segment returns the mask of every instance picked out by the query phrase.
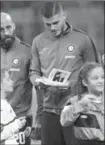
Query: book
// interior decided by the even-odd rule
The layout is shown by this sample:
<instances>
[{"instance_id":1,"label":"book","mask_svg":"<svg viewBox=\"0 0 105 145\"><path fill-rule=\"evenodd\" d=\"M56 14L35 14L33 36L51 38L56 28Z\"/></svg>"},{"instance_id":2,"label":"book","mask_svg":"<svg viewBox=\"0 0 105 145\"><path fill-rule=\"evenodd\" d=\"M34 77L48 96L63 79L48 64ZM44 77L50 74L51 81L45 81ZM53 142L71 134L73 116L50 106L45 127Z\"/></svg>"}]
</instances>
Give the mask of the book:
<instances>
[{"instance_id":1,"label":"book","mask_svg":"<svg viewBox=\"0 0 105 145\"><path fill-rule=\"evenodd\" d=\"M43 77L41 78L36 79L37 84L38 83L42 83L46 85L52 86L56 86L66 88L69 86L69 81L68 81L70 77L71 74L72 73L64 70L58 69L53 68L48 77L48 78Z\"/></svg>"},{"instance_id":2,"label":"book","mask_svg":"<svg viewBox=\"0 0 105 145\"><path fill-rule=\"evenodd\" d=\"M70 76L71 72L65 71L66 70L56 69L55 68L53 69L52 70L49 75L48 79L49 79L55 82L55 81L58 82L62 83L66 83Z\"/></svg>"}]
</instances>

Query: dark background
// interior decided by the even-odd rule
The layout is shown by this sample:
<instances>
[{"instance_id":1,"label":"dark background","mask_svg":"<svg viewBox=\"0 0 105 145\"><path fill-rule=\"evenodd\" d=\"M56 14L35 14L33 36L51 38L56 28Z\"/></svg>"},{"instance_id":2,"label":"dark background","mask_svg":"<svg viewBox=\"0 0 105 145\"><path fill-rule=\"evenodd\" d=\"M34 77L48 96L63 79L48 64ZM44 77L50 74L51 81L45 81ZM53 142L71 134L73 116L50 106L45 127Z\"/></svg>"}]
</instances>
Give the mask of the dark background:
<instances>
[{"instance_id":1,"label":"dark background","mask_svg":"<svg viewBox=\"0 0 105 145\"><path fill-rule=\"evenodd\" d=\"M104 53L104 1L65 1L61 2L64 6L67 13L67 16L68 20L73 26L81 29L88 33L93 39L97 47L97 49L102 53L100 54ZM43 24L42 20L40 16L40 10L44 2L40 1L2 1L1 4L1 11L9 13L12 17L17 27L16 32L18 37L22 38L21 39L26 41L27 43L32 44L32 41L34 37L43 31Z\"/></svg>"}]
</instances>

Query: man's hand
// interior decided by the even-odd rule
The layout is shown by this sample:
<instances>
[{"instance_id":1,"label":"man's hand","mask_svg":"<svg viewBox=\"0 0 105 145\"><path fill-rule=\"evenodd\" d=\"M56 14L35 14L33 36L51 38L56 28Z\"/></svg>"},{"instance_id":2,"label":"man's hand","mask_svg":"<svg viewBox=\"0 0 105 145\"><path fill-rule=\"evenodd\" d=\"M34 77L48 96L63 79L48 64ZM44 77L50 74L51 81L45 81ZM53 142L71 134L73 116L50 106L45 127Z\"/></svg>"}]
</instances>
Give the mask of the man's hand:
<instances>
[{"instance_id":1,"label":"man's hand","mask_svg":"<svg viewBox=\"0 0 105 145\"><path fill-rule=\"evenodd\" d=\"M41 78L37 78L34 82L35 89L36 87L38 90L43 89L45 90L48 86L45 84L43 77L39 77Z\"/></svg>"},{"instance_id":2,"label":"man's hand","mask_svg":"<svg viewBox=\"0 0 105 145\"><path fill-rule=\"evenodd\" d=\"M51 86L58 87L62 89L63 88L68 88L70 85L70 81L64 82L59 82L53 81L48 78L44 77L40 77L42 78L39 78L35 80L36 84L37 85L44 84L42 85Z\"/></svg>"},{"instance_id":3,"label":"man's hand","mask_svg":"<svg viewBox=\"0 0 105 145\"><path fill-rule=\"evenodd\" d=\"M40 78L35 79L34 84L35 87L40 85L40 83L41 83L43 78L42 77L38 77Z\"/></svg>"}]
</instances>

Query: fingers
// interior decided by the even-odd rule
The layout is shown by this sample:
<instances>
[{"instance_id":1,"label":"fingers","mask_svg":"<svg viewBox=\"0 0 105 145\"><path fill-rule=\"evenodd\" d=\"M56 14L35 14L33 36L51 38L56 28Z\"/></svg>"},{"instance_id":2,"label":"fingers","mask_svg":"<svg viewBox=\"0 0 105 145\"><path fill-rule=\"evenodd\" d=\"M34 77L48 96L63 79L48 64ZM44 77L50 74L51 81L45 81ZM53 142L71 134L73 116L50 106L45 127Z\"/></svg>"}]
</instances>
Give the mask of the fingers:
<instances>
[{"instance_id":1,"label":"fingers","mask_svg":"<svg viewBox=\"0 0 105 145\"><path fill-rule=\"evenodd\" d=\"M87 94L78 102L85 104L91 103L92 101L96 100L96 96L95 96L91 94Z\"/></svg>"},{"instance_id":2,"label":"fingers","mask_svg":"<svg viewBox=\"0 0 105 145\"><path fill-rule=\"evenodd\" d=\"M89 94L87 95L85 95L84 100L92 100L96 99L96 96Z\"/></svg>"}]
</instances>

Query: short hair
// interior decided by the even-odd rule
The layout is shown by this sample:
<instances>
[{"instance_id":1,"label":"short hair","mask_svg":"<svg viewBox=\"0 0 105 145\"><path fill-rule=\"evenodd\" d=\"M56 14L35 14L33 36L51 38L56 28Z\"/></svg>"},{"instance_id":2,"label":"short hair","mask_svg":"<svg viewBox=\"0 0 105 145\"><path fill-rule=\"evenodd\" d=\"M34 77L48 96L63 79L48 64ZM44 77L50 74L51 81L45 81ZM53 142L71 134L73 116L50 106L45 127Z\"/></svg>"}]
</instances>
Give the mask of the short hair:
<instances>
[{"instance_id":1,"label":"short hair","mask_svg":"<svg viewBox=\"0 0 105 145\"><path fill-rule=\"evenodd\" d=\"M62 3L56 2L46 2L43 6L42 10L41 11L42 16L46 17L44 18L49 18L55 15L60 13L60 12L64 11L64 9L62 5L60 4Z\"/></svg>"}]
</instances>

